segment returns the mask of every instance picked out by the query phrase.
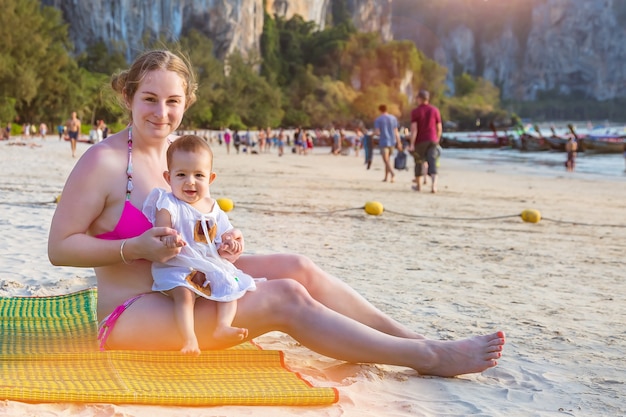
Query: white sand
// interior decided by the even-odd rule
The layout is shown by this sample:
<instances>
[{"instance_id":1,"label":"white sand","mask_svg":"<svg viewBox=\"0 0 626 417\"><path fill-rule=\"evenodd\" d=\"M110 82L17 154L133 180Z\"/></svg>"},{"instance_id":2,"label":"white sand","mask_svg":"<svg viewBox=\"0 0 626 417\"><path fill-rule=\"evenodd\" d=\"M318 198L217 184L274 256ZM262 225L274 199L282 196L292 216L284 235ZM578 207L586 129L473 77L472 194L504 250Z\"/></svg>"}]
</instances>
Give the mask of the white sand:
<instances>
[{"instance_id":1,"label":"white sand","mask_svg":"<svg viewBox=\"0 0 626 417\"><path fill-rule=\"evenodd\" d=\"M624 179L608 179L557 170L547 176L523 172L512 166L483 166L443 157L439 195L410 191L411 173L399 172L395 184L383 183L380 157L376 154L371 171L364 168L362 157L329 155L325 150L307 156L287 155L226 155L224 147L215 146L217 179L212 188L214 197L231 197L237 207L229 214L233 223L245 232L247 251L253 253L304 252L328 271L344 279L385 312L430 337L448 339L503 329L509 338L500 365L481 374L450 379L421 377L411 370L387 366L346 364L314 354L285 335L273 333L257 339L264 348L284 350L288 364L317 386L336 386L341 400L334 406L311 408L279 407L231 407L201 408L0 402L0 415L67 416L289 416L461 416L472 415L609 416L626 415L626 346L625 227L595 227L543 221L538 224L523 223L519 217L477 221L449 219L514 215L533 207L550 219L600 224L626 224ZM51 267L47 258L47 236L55 199L74 163L68 144L51 137L31 141L41 147L10 146L0 141L2 172L0 183L0 295L42 295L62 293L96 285L91 269ZM359 209L368 199L381 202L387 211L380 217L369 216ZM91 145L80 143L79 153Z\"/></svg>"}]
</instances>

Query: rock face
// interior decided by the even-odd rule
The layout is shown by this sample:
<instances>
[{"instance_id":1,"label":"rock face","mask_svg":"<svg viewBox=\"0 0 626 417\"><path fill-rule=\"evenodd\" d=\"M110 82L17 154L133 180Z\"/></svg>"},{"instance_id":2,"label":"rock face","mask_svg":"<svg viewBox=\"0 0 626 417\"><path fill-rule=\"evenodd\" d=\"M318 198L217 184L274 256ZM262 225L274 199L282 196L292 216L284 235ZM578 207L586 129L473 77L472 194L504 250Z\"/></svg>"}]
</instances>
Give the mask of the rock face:
<instances>
[{"instance_id":1,"label":"rock face","mask_svg":"<svg viewBox=\"0 0 626 417\"><path fill-rule=\"evenodd\" d=\"M234 50L245 52L258 51L260 38L263 28L263 0L91 0L87 1L67 0L42 0L42 4L59 8L70 25L70 37L79 53L89 45L101 41L124 46L127 60L131 59L144 48L143 40L146 34L154 38L163 33L168 40L177 39L191 28L195 28L213 40L217 57L223 57ZM391 0L347 0L348 7L353 15L358 28L370 31L380 31L385 39L391 39ZM266 0L268 12L289 18L298 13L307 20L314 21L323 29L332 0Z\"/></svg>"},{"instance_id":2,"label":"rock face","mask_svg":"<svg viewBox=\"0 0 626 417\"><path fill-rule=\"evenodd\" d=\"M199 30L214 41L216 55L223 57L233 50L249 51L258 49L260 36L263 26L263 0L93 0L87 1L65 0L42 0L43 4L60 8L66 21L70 23L70 37L79 53L89 45L99 41L111 44L123 45L129 60L144 48L143 38L147 34L155 37L162 33L169 40L177 39L191 28Z\"/></svg>"},{"instance_id":3,"label":"rock face","mask_svg":"<svg viewBox=\"0 0 626 417\"><path fill-rule=\"evenodd\" d=\"M542 93L572 95L603 100L626 96L626 3L622 0L509 0L505 2L490 0L468 2L460 0L438 0L437 7L429 0L394 0L393 30L395 39L411 39L429 56L449 69L448 84L452 89L454 76L465 72L488 79L500 87L504 98L534 100Z\"/></svg>"},{"instance_id":4,"label":"rock face","mask_svg":"<svg viewBox=\"0 0 626 417\"><path fill-rule=\"evenodd\" d=\"M384 40L392 40L392 34L391 22L392 12L392 0L346 0L346 4L353 17L354 24L359 30L369 32L379 32L382 36ZM323 29L325 25L325 20L333 0L267 0L267 6L268 12L272 15L276 14L287 19L291 18L293 15L298 14L307 20L316 22L320 29Z\"/></svg>"},{"instance_id":5,"label":"rock face","mask_svg":"<svg viewBox=\"0 0 626 417\"><path fill-rule=\"evenodd\" d=\"M343 0L346 4L358 30L379 32L384 39L411 39L430 57L448 68L448 84L453 91L453 77L465 72L488 79L501 88L503 98L530 100L537 98L542 92L578 95L602 100L626 96L626 0ZM191 28L197 29L213 40L217 57L223 57L234 50L245 52L258 51L263 25L263 0L42 0L43 4L60 8L70 25L70 37L79 52L97 41L124 46L128 60L144 49L143 40L146 35L164 34L169 40L178 38ZM335 0L266 0L267 13L288 18L298 14L323 28Z\"/></svg>"}]
</instances>

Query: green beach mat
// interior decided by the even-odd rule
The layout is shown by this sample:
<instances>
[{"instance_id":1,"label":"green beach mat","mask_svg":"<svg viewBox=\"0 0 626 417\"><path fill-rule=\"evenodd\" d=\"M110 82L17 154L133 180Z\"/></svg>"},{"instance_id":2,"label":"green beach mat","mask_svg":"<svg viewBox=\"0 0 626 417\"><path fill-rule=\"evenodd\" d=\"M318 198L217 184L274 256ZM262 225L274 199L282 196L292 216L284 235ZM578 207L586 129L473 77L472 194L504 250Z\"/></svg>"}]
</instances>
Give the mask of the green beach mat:
<instances>
[{"instance_id":1,"label":"green beach mat","mask_svg":"<svg viewBox=\"0 0 626 417\"><path fill-rule=\"evenodd\" d=\"M96 303L97 295L95 288L78 292L59 296L35 297L0 297L0 399L28 402L65 402L194 406L239 405L327 405L338 401L338 391L333 388L316 388L285 367L282 352L260 349L250 342L231 349L218 351L205 351L199 356L189 356L174 352L138 351L99 351L97 341Z\"/></svg>"}]
</instances>

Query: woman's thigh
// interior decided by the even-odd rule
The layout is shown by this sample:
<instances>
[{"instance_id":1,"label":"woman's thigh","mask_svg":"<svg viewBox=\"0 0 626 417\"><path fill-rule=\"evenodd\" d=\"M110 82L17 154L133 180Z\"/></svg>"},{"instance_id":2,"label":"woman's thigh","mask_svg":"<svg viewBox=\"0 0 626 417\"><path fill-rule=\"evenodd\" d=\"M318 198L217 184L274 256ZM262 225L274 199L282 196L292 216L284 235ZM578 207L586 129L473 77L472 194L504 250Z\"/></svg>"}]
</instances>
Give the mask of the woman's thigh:
<instances>
[{"instance_id":1,"label":"woman's thigh","mask_svg":"<svg viewBox=\"0 0 626 417\"><path fill-rule=\"evenodd\" d=\"M303 276L313 271L315 267L312 262L303 256L292 254L269 254L267 255L247 255L241 256L235 265L243 271L256 278L266 278L269 280L287 278L291 278L300 281Z\"/></svg>"},{"instance_id":2,"label":"woman's thigh","mask_svg":"<svg viewBox=\"0 0 626 417\"><path fill-rule=\"evenodd\" d=\"M158 292L152 292L144 295L127 308L119 317L112 330L106 344L106 348L111 349L146 350L177 350L182 347L183 341L175 319L174 302L172 298ZM196 332L211 332L215 324L215 302L204 299L197 299L195 305L196 315L195 322Z\"/></svg>"},{"instance_id":3,"label":"woman's thigh","mask_svg":"<svg viewBox=\"0 0 626 417\"><path fill-rule=\"evenodd\" d=\"M107 349L150 350L179 350L183 345L183 340L175 319L174 302L172 298L157 292L144 295L127 308L119 317L106 343ZM274 330L284 330L286 322L289 322L291 314L285 313L300 300L309 299L308 294L301 285L290 279L276 280L258 283L256 291L248 292L241 298L237 300L237 312L232 325L249 329L249 339ZM217 302L200 297L195 300L194 313L194 327L201 349L212 349L230 347L212 339L216 323L216 308Z\"/></svg>"}]
</instances>

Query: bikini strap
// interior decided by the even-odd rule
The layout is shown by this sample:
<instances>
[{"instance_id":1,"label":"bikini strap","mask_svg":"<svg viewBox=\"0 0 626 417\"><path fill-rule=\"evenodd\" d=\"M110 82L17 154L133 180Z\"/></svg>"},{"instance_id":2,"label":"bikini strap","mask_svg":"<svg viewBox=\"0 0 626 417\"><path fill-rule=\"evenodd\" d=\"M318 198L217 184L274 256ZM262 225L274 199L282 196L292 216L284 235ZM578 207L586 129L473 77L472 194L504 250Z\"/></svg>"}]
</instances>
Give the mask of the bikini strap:
<instances>
[{"instance_id":1,"label":"bikini strap","mask_svg":"<svg viewBox=\"0 0 626 417\"><path fill-rule=\"evenodd\" d=\"M132 164L132 126L129 126L128 131L128 157L126 175L127 173L127 180L126 201L130 200L130 194L133 189L132 176L133 169Z\"/></svg>"}]
</instances>

